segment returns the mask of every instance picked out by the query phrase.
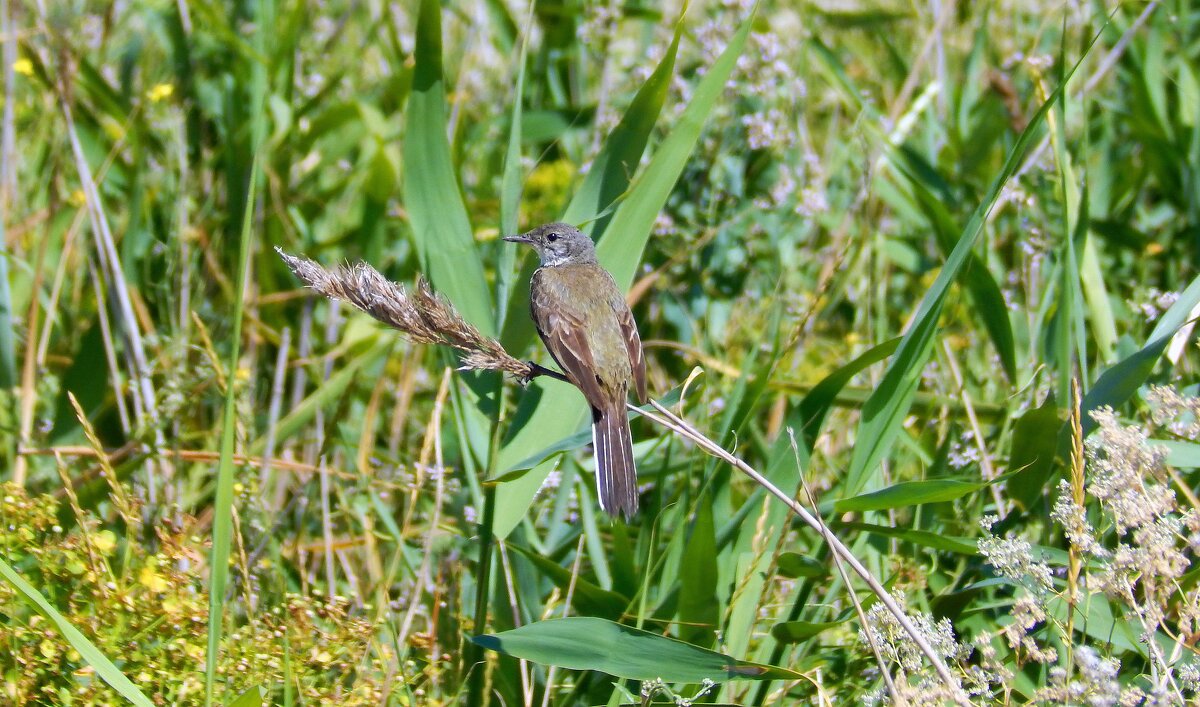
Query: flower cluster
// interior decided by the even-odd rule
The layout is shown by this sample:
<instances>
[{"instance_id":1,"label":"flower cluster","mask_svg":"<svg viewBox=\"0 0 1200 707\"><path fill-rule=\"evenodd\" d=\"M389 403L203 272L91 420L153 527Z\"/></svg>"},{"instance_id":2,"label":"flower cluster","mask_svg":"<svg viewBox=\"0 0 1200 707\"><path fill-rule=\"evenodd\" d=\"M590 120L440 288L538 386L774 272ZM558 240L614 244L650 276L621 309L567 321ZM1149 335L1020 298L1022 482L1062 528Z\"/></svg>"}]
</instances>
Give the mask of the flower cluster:
<instances>
[{"instance_id":1,"label":"flower cluster","mask_svg":"<svg viewBox=\"0 0 1200 707\"><path fill-rule=\"evenodd\" d=\"M1145 428L1122 425L1112 408L1103 407L1090 412L1097 427L1083 448L1086 463L1076 467L1075 485L1065 480L1059 483L1051 517L1062 529L1073 559L1065 589L1046 562L1034 559L1032 545L1019 537L984 536L978 546L997 573L1020 583L1027 591L1015 600L1010 612L1013 621L999 632L1022 663L1027 660L1049 665L1049 682L1037 691L1034 701L1047 704L1175 704L1197 694L1200 674L1185 643L1200 625L1200 591L1187 587L1183 576L1192 568L1200 542L1200 510L1181 510L1172 486L1166 448L1154 444ZM1084 607L1103 601L1119 609L1120 620L1137 628L1137 640L1148 660L1148 669L1136 684L1122 678L1122 665L1110 643L1095 644L1069 628L1089 618ZM1154 387L1148 395L1155 423L1178 435L1194 438L1200 429L1195 421L1200 402L1168 387ZM1064 626L1062 613L1051 609L1052 603L1071 612ZM1065 652L1049 647L1052 643L1069 646ZM1046 633L1059 632L1058 640L1048 639Z\"/></svg>"},{"instance_id":2,"label":"flower cluster","mask_svg":"<svg viewBox=\"0 0 1200 707\"><path fill-rule=\"evenodd\" d=\"M997 573L1015 581L1035 593L1047 592L1053 588L1053 571L1043 559L1034 558L1032 545L1026 540L1011 534L1004 538L991 535L989 531L998 520L996 516L985 516L980 522L982 529L988 533L977 542L980 552Z\"/></svg>"}]
</instances>

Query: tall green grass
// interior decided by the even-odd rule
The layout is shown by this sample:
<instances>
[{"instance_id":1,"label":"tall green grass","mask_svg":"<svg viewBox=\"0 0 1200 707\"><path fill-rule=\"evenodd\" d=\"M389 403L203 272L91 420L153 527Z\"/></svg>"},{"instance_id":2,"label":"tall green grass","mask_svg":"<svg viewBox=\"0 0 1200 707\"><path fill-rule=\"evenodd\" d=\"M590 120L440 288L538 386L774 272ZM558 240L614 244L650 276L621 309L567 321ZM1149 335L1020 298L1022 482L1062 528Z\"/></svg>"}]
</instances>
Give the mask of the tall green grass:
<instances>
[{"instance_id":1,"label":"tall green grass","mask_svg":"<svg viewBox=\"0 0 1200 707\"><path fill-rule=\"evenodd\" d=\"M18 195L7 203L0 260L0 429L7 461L0 530L0 689L14 701L245 703L619 705L653 692L659 703L774 704L946 698L940 677L859 580L841 573L825 539L748 479L680 435L633 416L643 512L628 525L605 517L595 503L584 401L569 385L543 377L524 387L493 373L455 372L456 355L419 346L301 289L272 251L298 252L328 266L362 258L404 285L423 275L468 320L517 356L550 365L526 314L530 258L497 238L555 218L579 223L598 240L599 258L631 296L656 398L818 515L921 625L950 627L940 658L981 704L1158 691L1164 699L1195 700L1188 614L1196 605L1196 559L1185 541L1196 496L1195 403L1173 418L1161 384L1195 396L1196 259L1200 16L1187 5L961 7L717 2L662 6L600 3L226 3L206 1L93 9L59 4L17 21L9 97ZM1150 525L1131 526L1101 487L1118 454L1142 459L1105 413L1169 448L1125 487L1174 494ZM1078 502L1096 545L1066 534L1065 498ZM1120 574L1107 555L1141 557L1142 574ZM97 248L103 223L115 245L102 259ZM1043 612L1017 632L1011 614Z\"/></svg>"}]
</instances>

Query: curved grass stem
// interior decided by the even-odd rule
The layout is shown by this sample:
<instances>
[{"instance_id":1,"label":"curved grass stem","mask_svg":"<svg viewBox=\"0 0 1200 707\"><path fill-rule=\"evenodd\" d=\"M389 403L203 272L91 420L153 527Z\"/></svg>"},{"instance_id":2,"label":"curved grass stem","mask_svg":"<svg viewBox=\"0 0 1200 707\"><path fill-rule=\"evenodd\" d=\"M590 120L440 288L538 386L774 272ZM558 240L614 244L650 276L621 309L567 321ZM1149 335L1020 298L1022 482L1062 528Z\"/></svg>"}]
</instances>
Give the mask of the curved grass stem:
<instances>
[{"instance_id":1,"label":"curved grass stem","mask_svg":"<svg viewBox=\"0 0 1200 707\"><path fill-rule=\"evenodd\" d=\"M836 554L859 575L893 615L901 626L930 662L948 687L960 696L959 701L964 704L968 701L945 663L891 595L881 584L838 538L823 531L823 523L804 507L773 484L755 469L697 430L687 422L656 401L651 400L649 404L660 414L650 413L631 404L626 405L648 419L696 443L701 449L729 464L748 476L787 506L798 517L817 532L825 537Z\"/></svg>"}]
</instances>

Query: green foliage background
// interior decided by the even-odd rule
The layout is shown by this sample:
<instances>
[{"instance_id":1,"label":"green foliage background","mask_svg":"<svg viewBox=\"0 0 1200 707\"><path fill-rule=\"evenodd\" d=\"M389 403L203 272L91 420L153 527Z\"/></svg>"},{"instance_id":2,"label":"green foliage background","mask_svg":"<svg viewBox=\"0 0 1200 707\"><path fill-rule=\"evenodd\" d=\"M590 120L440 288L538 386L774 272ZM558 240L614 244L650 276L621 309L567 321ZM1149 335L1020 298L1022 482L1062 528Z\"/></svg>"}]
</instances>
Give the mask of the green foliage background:
<instances>
[{"instance_id":1,"label":"green foliage background","mask_svg":"<svg viewBox=\"0 0 1200 707\"><path fill-rule=\"evenodd\" d=\"M828 524L885 585L978 650L954 659L956 675L1005 667L978 700L1030 701L1055 680L1051 663L1033 661L1001 636L1023 588L979 551L980 519L992 515L1057 570L1053 594L1066 594L1079 560L1050 512L1073 465L1072 439L1095 430L1088 413L1109 404L1130 422L1150 424L1149 385L1169 383L1194 395L1195 348L1189 338L1200 230L1200 11L1189 2L1120 4L811 2L586 3L324 1L89 3L6 3L0 285L0 480L8 481L0 514L0 692L15 703L177 703L616 704L652 675L703 703L858 702L884 688L849 595L873 602L867 590L842 583L823 540L748 480L662 428L633 419L644 510L629 526L603 517L594 501L582 396L546 378L522 388L493 374L456 373L453 353L412 345L360 315L301 291L274 247L328 264L363 259L402 284L423 273L473 323L518 356L548 363L526 315L530 259L498 237L553 219L587 224L603 261L629 293L649 359L651 392L806 505L802 478ZM1147 690L1159 660L1146 651L1138 600L1093 593L1031 631L1069 657L1075 644L1119 661L1114 681ZM1192 660L1187 619L1199 575L1191 557L1152 639L1173 646L1172 666ZM1170 484L1190 512L1200 458L1186 430L1149 427L1172 446ZM891 656L886 670L914 687L933 674ZM1087 517L1110 548L1123 537L1094 502ZM1073 380L1081 387L1080 433L1069 423Z\"/></svg>"}]
</instances>

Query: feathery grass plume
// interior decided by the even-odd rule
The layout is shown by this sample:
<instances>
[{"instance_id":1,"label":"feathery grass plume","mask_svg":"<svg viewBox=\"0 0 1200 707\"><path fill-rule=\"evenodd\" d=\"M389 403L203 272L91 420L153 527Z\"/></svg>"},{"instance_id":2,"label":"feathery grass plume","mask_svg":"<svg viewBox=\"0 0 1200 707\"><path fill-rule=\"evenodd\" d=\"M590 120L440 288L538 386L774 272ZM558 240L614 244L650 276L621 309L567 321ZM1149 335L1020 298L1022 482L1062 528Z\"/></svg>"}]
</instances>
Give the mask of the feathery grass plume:
<instances>
[{"instance_id":1,"label":"feathery grass plume","mask_svg":"<svg viewBox=\"0 0 1200 707\"><path fill-rule=\"evenodd\" d=\"M413 342L449 346L464 353L461 369L494 370L508 373L525 382L540 374L531 364L519 360L508 354L497 340L485 336L458 313L451 303L434 291L422 276L411 291L387 279L371 266L362 262L352 265L339 265L329 270L306 258L289 255L277 246L276 251L296 276L312 289L327 297L348 302L377 320L403 333Z\"/></svg>"}]
</instances>

